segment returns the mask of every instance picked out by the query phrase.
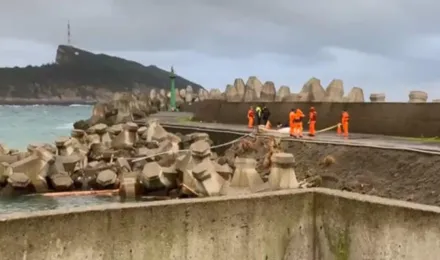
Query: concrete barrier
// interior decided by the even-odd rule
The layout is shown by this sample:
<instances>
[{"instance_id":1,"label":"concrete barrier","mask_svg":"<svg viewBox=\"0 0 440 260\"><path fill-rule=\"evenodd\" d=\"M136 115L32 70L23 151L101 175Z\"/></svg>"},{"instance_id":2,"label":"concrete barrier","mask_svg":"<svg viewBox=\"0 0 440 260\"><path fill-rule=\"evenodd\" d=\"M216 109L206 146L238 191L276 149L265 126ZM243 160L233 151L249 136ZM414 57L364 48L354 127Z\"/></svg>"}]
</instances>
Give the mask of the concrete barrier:
<instances>
[{"instance_id":1,"label":"concrete barrier","mask_svg":"<svg viewBox=\"0 0 440 260\"><path fill-rule=\"evenodd\" d=\"M11 216L0 220L0 250L2 259L30 259L34 260L71 259L117 260L122 259L226 259L274 259L336 259L352 260L369 259L438 259L440 248L440 211L438 207L427 206L326 189L316 189L284 191L236 197L225 197L131 204L114 204L64 212L60 211L44 212Z\"/></svg>"},{"instance_id":2,"label":"concrete barrier","mask_svg":"<svg viewBox=\"0 0 440 260\"><path fill-rule=\"evenodd\" d=\"M307 112L311 106L315 107L318 113L317 129L321 129L333 125L340 121L341 111L346 108L350 114L350 131L356 133L362 133L401 136L416 137L424 136L429 137L440 136L440 113L438 113L440 107L440 103L335 103L321 102L317 103L301 102L296 103L292 102L272 102L265 103L271 112L271 121L274 123L279 122L286 123L288 120L288 114L292 108L301 108L303 112ZM250 105L256 105L256 103L248 103L242 102L238 103L215 100L208 100L188 105L184 105L183 110L194 113L196 119L206 122L211 122L215 121L220 123L239 124L247 124L246 114Z\"/></svg>"}]
</instances>

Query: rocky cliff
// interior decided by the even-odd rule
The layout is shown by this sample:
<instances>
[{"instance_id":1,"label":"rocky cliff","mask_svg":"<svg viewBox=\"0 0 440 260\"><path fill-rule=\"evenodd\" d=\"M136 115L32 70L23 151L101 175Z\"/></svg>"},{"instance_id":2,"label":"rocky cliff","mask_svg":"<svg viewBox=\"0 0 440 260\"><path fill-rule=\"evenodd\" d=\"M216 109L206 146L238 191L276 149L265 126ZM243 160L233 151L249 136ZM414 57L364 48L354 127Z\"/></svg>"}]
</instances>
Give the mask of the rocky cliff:
<instances>
[{"instance_id":1,"label":"rocky cliff","mask_svg":"<svg viewBox=\"0 0 440 260\"><path fill-rule=\"evenodd\" d=\"M111 99L114 92L148 92L153 89L166 91L170 88L169 72L161 69L153 65L145 66L135 62L103 54L96 54L70 46L60 45L57 50L55 63L38 66L29 66L22 68L17 67L11 68L0 68L0 103L5 104L53 104L86 103ZM176 80L176 87L185 90L189 84L194 92L199 92L203 87L177 75Z\"/></svg>"}]
</instances>

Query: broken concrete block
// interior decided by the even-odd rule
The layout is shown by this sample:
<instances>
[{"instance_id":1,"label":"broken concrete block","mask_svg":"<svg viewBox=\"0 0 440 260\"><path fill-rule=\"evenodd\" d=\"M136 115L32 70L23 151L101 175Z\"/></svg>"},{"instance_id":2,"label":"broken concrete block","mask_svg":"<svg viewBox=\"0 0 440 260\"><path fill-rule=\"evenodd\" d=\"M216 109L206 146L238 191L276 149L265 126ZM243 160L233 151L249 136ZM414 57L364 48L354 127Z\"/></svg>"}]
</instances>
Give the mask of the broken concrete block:
<instances>
[{"instance_id":1,"label":"broken concrete block","mask_svg":"<svg viewBox=\"0 0 440 260\"><path fill-rule=\"evenodd\" d=\"M159 177L162 173L162 167L156 162L150 162L145 164L141 174L141 179L142 183L147 190L156 190L164 187L164 185L161 181Z\"/></svg>"},{"instance_id":2,"label":"broken concrete block","mask_svg":"<svg viewBox=\"0 0 440 260\"><path fill-rule=\"evenodd\" d=\"M111 136L115 136L122 132L123 128L123 124L115 124L117 125L113 125L107 129L107 131Z\"/></svg>"},{"instance_id":3,"label":"broken concrete block","mask_svg":"<svg viewBox=\"0 0 440 260\"><path fill-rule=\"evenodd\" d=\"M15 162L10 165L14 173L17 172L23 173L27 175L35 189L38 193L42 192L46 192L48 190L46 181L45 179L48 173L49 168L49 164L34 154L30 156L19 161Z\"/></svg>"},{"instance_id":4,"label":"broken concrete block","mask_svg":"<svg viewBox=\"0 0 440 260\"><path fill-rule=\"evenodd\" d=\"M141 127L137 130L137 132L138 136L141 137L142 137L142 136L148 129L147 127L143 126Z\"/></svg>"},{"instance_id":5,"label":"broken concrete block","mask_svg":"<svg viewBox=\"0 0 440 260\"><path fill-rule=\"evenodd\" d=\"M126 173L131 172L131 167L127 160L124 158L119 157L119 158L116 159L116 163L117 167L122 171L120 172Z\"/></svg>"},{"instance_id":6,"label":"broken concrete block","mask_svg":"<svg viewBox=\"0 0 440 260\"><path fill-rule=\"evenodd\" d=\"M203 190L196 189L198 192L208 196L217 196L221 195L221 191L225 180L215 171L214 166L212 162L208 157L200 163L194 166L192 171L194 178L202 184Z\"/></svg>"},{"instance_id":7,"label":"broken concrete block","mask_svg":"<svg viewBox=\"0 0 440 260\"><path fill-rule=\"evenodd\" d=\"M0 144L0 155L6 155L10 153L10 149L8 148L6 144Z\"/></svg>"},{"instance_id":8,"label":"broken concrete block","mask_svg":"<svg viewBox=\"0 0 440 260\"><path fill-rule=\"evenodd\" d=\"M60 137L55 141L55 145L57 149L57 155L60 155L67 156L73 153L74 151L74 147L73 149L71 138L69 137Z\"/></svg>"},{"instance_id":9,"label":"broken concrete block","mask_svg":"<svg viewBox=\"0 0 440 260\"><path fill-rule=\"evenodd\" d=\"M57 172L59 173L52 174L49 178L52 185L56 191L67 191L72 189L74 183L70 176L65 172Z\"/></svg>"},{"instance_id":10,"label":"broken concrete block","mask_svg":"<svg viewBox=\"0 0 440 260\"><path fill-rule=\"evenodd\" d=\"M143 135L142 137L148 141L154 141L161 142L165 140L168 136L168 134L166 130L155 120L150 122L147 130Z\"/></svg>"},{"instance_id":11,"label":"broken concrete block","mask_svg":"<svg viewBox=\"0 0 440 260\"><path fill-rule=\"evenodd\" d=\"M189 150L190 150L193 157L202 158L204 158L211 155L211 153L210 146L208 142L204 140L200 140L196 142L195 142L192 144L191 145Z\"/></svg>"},{"instance_id":12,"label":"broken concrete block","mask_svg":"<svg viewBox=\"0 0 440 260\"><path fill-rule=\"evenodd\" d=\"M1 162L0 165L0 184L4 184L8 181L7 180L9 177L13 172L12 168L10 167L9 163L3 162Z\"/></svg>"},{"instance_id":13,"label":"broken concrete block","mask_svg":"<svg viewBox=\"0 0 440 260\"><path fill-rule=\"evenodd\" d=\"M108 126L106 124L100 123L90 127L87 131L87 133L92 134L97 133L95 134L102 135L107 132L107 130Z\"/></svg>"},{"instance_id":14,"label":"broken concrete block","mask_svg":"<svg viewBox=\"0 0 440 260\"><path fill-rule=\"evenodd\" d=\"M135 200L139 197L141 196L142 192L143 191L142 186L137 179L135 173L130 173L126 174L121 175L121 182L119 190L120 201L126 201Z\"/></svg>"},{"instance_id":15,"label":"broken concrete block","mask_svg":"<svg viewBox=\"0 0 440 260\"><path fill-rule=\"evenodd\" d=\"M83 140L86 136L86 132L83 130L78 129L75 129L71 130L71 137L76 139L79 140Z\"/></svg>"},{"instance_id":16,"label":"broken concrete block","mask_svg":"<svg viewBox=\"0 0 440 260\"><path fill-rule=\"evenodd\" d=\"M162 167L162 172L159 176L161 183L163 183L166 188L173 188L177 187L177 180L178 172L175 166L175 164L173 164L167 167Z\"/></svg>"},{"instance_id":17,"label":"broken concrete block","mask_svg":"<svg viewBox=\"0 0 440 260\"><path fill-rule=\"evenodd\" d=\"M299 186L293 166L295 162L293 155L288 153L276 153L271 156L272 166L269 177L268 182L273 190L287 189L298 188Z\"/></svg>"},{"instance_id":18,"label":"broken concrete block","mask_svg":"<svg viewBox=\"0 0 440 260\"><path fill-rule=\"evenodd\" d=\"M98 184L100 188L107 188L114 185L115 184L117 179L117 175L113 170L109 169L107 169L99 172L96 179L96 183Z\"/></svg>"},{"instance_id":19,"label":"broken concrete block","mask_svg":"<svg viewBox=\"0 0 440 260\"><path fill-rule=\"evenodd\" d=\"M136 143L137 139L137 131L138 127L137 124L129 122L124 125L123 130L123 131L113 138L111 145L112 148L118 149L131 148Z\"/></svg>"},{"instance_id":20,"label":"broken concrete block","mask_svg":"<svg viewBox=\"0 0 440 260\"><path fill-rule=\"evenodd\" d=\"M20 172L14 172L9 176L8 181L8 182L12 187L17 188L24 188L28 187L31 182L31 181L28 176L24 173Z\"/></svg>"},{"instance_id":21,"label":"broken concrete block","mask_svg":"<svg viewBox=\"0 0 440 260\"><path fill-rule=\"evenodd\" d=\"M216 161L212 161L213 164L216 172L225 180L228 181L230 181L233 174L233 169L227 164L219 165Z\"/></svg>"},{"instance_id":22,"label":"broken concrete block","mask_svg":"<svg viewBox=\"0 0 440 260\"><path fill-rule=\"evenodd\" d=\"M230 186L232 187L249 188L251 192L257 191L262 189L259 188L265 184L256 170L256 160L253 158L235 158L235 166L236 168Z\"/></svg>"}]
</instances>

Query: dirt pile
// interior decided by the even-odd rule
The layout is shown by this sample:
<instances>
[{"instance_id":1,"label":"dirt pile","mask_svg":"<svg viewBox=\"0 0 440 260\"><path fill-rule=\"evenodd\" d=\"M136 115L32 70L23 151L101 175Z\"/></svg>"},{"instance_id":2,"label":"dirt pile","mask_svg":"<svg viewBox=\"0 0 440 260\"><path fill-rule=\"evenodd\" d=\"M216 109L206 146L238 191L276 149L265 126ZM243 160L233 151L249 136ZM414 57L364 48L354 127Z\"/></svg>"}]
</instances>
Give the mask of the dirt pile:
<instances>
[{"instance_id":1,"label":"dirt pile","mask_svg":"<svg viewBox=\"0 0 440 260\"><path fill-rule=\"evenodd\" d=\"M440 206L440 156L430 155L412 152L334 145L315 144L302 142L278 141L271 139L267 140L248 138L246 147L252 148L242 150L244 144L236 144L224 153L227 159L233 156L256 156L258 166L257 170L263 175L270 164L264 154L270 153L271 149L276 149L277 151L291 153L295 156L295 163L294 167L298 180L319 176L322 181L320 186L334 189L345 190L360 193L420 203Z\"/></svg>"}]
</instances>

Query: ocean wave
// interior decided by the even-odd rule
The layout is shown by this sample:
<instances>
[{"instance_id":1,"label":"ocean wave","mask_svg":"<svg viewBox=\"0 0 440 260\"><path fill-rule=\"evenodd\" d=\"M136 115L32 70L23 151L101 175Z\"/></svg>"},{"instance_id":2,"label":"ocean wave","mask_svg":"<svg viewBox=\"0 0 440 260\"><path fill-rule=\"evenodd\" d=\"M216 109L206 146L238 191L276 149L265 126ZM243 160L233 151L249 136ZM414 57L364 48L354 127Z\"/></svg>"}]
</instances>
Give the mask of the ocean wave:
<instances>
[{"instance_id":1,"label":"ocean wave","mask_svg":"<svg viewBox=\"0 0 440 260\"><path fill-rule=\"evenodd\" d=\"M68 106L71 107L88 107L92 105L87 104L72 104Z\"/></svg>"},{"instance_id":2,"label":"ocean wave","mask_svg":"<svg viewBox=\"0 0 440 260\"><path fill-rule=\"evenodd\" d=\"M72 129L73 127L73 123L64 123L66 124L59 125L55 127L55 129L60 130L68 129Z\"/></svg>"}]
</instances>

